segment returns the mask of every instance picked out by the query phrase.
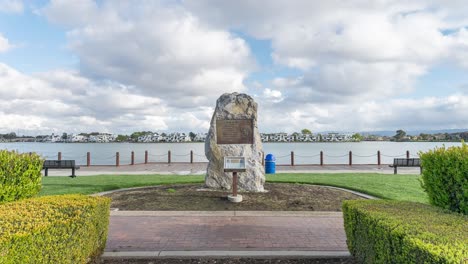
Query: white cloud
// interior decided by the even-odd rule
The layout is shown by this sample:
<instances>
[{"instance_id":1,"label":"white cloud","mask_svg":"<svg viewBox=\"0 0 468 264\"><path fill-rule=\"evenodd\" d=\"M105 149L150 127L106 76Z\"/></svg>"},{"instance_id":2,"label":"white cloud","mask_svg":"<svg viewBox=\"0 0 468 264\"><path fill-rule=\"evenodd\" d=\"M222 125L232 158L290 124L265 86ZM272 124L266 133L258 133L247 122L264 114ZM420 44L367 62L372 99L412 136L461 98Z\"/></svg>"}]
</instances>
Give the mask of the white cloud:
<instances>
[{"instance_id":1,"label":"white cloud","mask_svg":"<svg viewBox=\"0 0 468 264\"><path fill-rule=\"evenodd\" d=\"M339 104L329 104L325 105L311 104L284 105L283 103L271 104L260 100L259 107L261 114L261 120L260 130L274 132L282 131L289 132L296 132L306 127L314 131L366 131L402 129L406 130L433 129L466 128L466 120L468 120L468 95L454 94L443 97L426 97L419 99L392 99L381 101L375 100L343 105Z\"/></svg>"},{"instance_id":2,"label":"white cloud","mask_svg":"<svg viewBox=\"0 0 468 264\"><path fill-rule=\"evenodd\" d=\"M468 69L468 31L466 28L462 28L454 34L453 47L452 45L453 56L454 60L460 65L465 68Z\"/></svg>"},{"instance_id":3,"label":"white cloud","mask_svg":"<svg viewBox=\"0 0 468 264\"><path fill-rule=\"evenodd\" d=\"M130 133L137 130L166 131L207 131L214 105L206 106L179 108L169 106L165 101L153 96L137 94L129 87L121 84L105 82L99 83L83 77L72 71L55 71L33 76L23 74L6 65L1 65L0 76L0 134L19 130L27 134L69 132L73 133L97 131L119 133ZM465 128L468 117L468 96L464 94L455 94L442 97L427 97L419 99L402 99L366 100L345 104L332 103L328 104L309 102L296 103L286 98L280 90L266 88L261 95L254 97L259 106L259 126L262 132L294 132L306 127L314 131L334 130L347 131L372 130L383 130L401 128L409 130L421 129Z\"/></svg>"},{"instance_id":4,"label":"white cloud","mask_svg":"<svg viewBox=\"0 0 468 264\"><path fill-rule=\"evenodd\" d=\"M184 131L202 131L207 128L207 112L212 112L205 107L192 106L186 109L172 108L165 101L153 96L139 94L130 87L113 82L98 82L79 76L77 72L69 71L57 71L38 74L34 76L26 75L4 64L0 64L0 121L0 134L20 129L25 132L30 131L31 133L72 132L108 131L118 133L128 133L138 130L150 130L154 131L165 130L177 127Z\"/></svg>"},{"instance_id":5,"label":"white cloud","mask_svg":"<svg viewBox=\"0 0 468 264\"><path fill-rule=\"evenodd\" d=\"M95 19L99 18L100 14L99 15L97 5L94 1L90 0L71 1L65 0L51 0L47 7L43 9L38 10L38 13L46 15L49 20L67 27L83 26L87 24L90 19Z\"/></svg>"},{"instance_id":6,"label":"white cloud","mask_svg":"<svg viewBox=\"0 0 468 264\"><path fill-rule=\"evenodd\" d=\"M24 8L23 3L21 0L0 0L0 13L22 13Z\"/></svg>"},{"instance_id":7,"label":"white cloud","mask_svg":"<svg viewBox=\"0 0 468 264\"><path fill-rule=\"evenodd\" d=\"M453 63L468 68L468 35L465 5L451 1L447 4L443 1L313 1L303 0L283 1L218 1L206 0L129 2L125 1L75 1L53 0L37 12L66 31L68 49L79 59L79 69L61 70L26 75L4 64L0 66L0 131L18 128L34 131L74 132L89 131L131 132L137 130L159 130L202 131L208 128L216 99L225 92L245 92L253 95L259 105L259 126L262 131L279 131L294 132L306 127L314 131L333 130L353 130L466 128L468 101L466 94L445 95L438 98L418 95L413 99L400 99L405 96L414 96L415 83L439 63ZM273 69L257 69L247 42L239 36L245 35L257 39L271 41ZM0 34L0 53L12 46ZM256 80L253 70L263 76ZM294 74L283 74L284 67Z\"/></svg>"},{"instance_id":8,"label":"white cloud","mask_svg":"<svg viewBox=\"0 0 468 264\"><path fill-rule=\"evenodd\" d=\"M266 100L269 100L275 103L279 103L280 102L284 99L282 95L281 91L277 90L273 90L268 88L265 88L263 92L263 95Z\"/></svg>"},{"instance_id":9,"label":"white cloud","mask_svg":"<svg viewBox=\"0 0 468 264\"><path fill-rule=\"evenodd\" d=\"M320 2L303 0L288 1L237 1L220 4L216 1L208 0L189 1L186 6L195 14L212 24L244 31L259 39L270 39L272 43L272 57L275 63L298 69L303 72L303 83L297 86L297 90L291 92L306 100L327 101L359 100L363 97L373 97L377 94L388 95L401 95L413 90L413 83L424 75L429 68L445 60L454 58L462 65L466 64L468 44L464 43L464 28L457 35L444 35L441 31L468 25L465 16L456 16L463 5L454 3L445 6L445 2L429 1L324 1Z\"/></svg>"},{"instance_id":10,"label":"white cloud","mask_svg":"<svg viewBox=\"0 0 468 264\"><path fill-rule=\"evenodd\" d=\"M7 51L12 48L12 47L7 38L5 38L0 32L0 53L2 53Z\"/></svg>"},{"instance_id":11,"label":"white cloud","mask_svg":"<svg viewBox=\"0 0 468 264\"><path fill-rule=\"evenodd\" d=\"M135 92L164 99L168 105L180 107L209 104L224 92L246 91L243 81L254 66L249 49L244 40L233 35L229 31L204 24L195 16L178 6L160 4L156 2L147 2L136 5L126 2L105 1L99 5L89 1L85 2L52 1L50 5L44 8L41 12L54 22L67 27L69 48L80 57L80 73L92 79L111 80L134 88ZM82 10L87 14L85 18L76 10Z\"/></svg>"}]
</instances>

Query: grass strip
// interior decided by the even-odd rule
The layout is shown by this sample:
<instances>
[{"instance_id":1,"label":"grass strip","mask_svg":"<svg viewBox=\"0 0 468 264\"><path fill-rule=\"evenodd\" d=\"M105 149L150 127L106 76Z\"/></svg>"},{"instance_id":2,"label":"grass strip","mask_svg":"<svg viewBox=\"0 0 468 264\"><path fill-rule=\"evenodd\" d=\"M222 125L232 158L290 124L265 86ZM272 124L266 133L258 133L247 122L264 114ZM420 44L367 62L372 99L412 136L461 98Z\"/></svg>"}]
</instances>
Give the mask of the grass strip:
<instances>
[{"instance_id":1,"label":"grass strip","mask_svg":"<svg viewBox=\"0 0 468 264\"><path fill-rule=\"evenodd\" d=\"M192 183L202 183L204 180L204 176L200 175L181 176L177 175L97 175L95 176L85 176L73 178L67 177L43 177L43 187L39 195L43 196L46 195L69 194L75 193L84 194L90 194L107 191L125 188L158 185Z\"/></svg>"},{"instance_id":2,"label":"grass strip","mask_svg":"<svg viewBox=\"0 0 468 264\"><path fill-rule=\"evenodd\" d=\"M370 173L282 173L281 174L267 175L267 182L276 183L297 183L323 185L335 186L357 191L381 198L393 200L412 201L424 203L428 203L428 199L421 186L419 181L420 175L394 175ZM39 195L71 194L72 193L89 194L106 191L124 188L147 186L169 184L204 183L204 175L113 175L97 175L95 176L84 176L75 178L63 177L43 177L43 187Z\"/></svg>"}]
</instances>

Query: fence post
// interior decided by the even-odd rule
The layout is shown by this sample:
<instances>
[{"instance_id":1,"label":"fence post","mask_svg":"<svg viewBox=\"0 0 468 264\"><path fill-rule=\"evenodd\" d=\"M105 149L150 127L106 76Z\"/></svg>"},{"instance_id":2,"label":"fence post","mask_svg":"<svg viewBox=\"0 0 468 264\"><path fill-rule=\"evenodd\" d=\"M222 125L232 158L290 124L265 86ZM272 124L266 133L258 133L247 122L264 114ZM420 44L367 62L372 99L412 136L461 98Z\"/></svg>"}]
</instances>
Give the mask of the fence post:
<instances>
[{"instance_id":1,"label":"fence post","mask_svg":"<svg viewBox=\"0 0 468 264\"><path fill-rule=\"evenodd\" d=\"M62 153L60 152L58 152L58 159L59 161L62 160Z\"/></svg>"},{"instance_id":2,"label":"fence post","mask_svg":"<svg viewBox=\"0 0 468 264\"><path fill-rule=\"evenodd\" d=\"M349 166L352 166L352 151L349 151Z\"/></svg>"},{"instance_id":3,"label":"fence post","mask_svg":"<svg viewBox=\"0 0 468 264\"><path fill-rule=\"evenodd\" d=\"M295 152L291 151L291 166L294 166L294 153Z\"/></svg>"},{"instance_id":4,"label":"fence post","mask_svg":"<svg viewBox=\"0 0 468 264\"><path fill-rule=\"evenodd\" d=\"M131 165L134 165L134 151L132 151L131 154Z\"/></svg>"},{"instance_id":5,"label":"fence post","mask_svg":"<svg viewBox=\"0 0 468 264\"><path fill-rule=\"evenodd\" d=\"M120 161L119 152L116 152L116 166L118 167L120 165Z\"/></svg>"},{"instance_id":6,"label":"fence post","mask_svg":"<svg viewBox=\"0 0 468 264\"><path fill-rule=\"evenodd\" d=\"M146 149L145 154L145 164L149 163L148 162L148 152Z\"/></svg>"},{"instance_id":7,"label":"fence post","mask_svg":"<svg viewBox=\"0 0 468 264\"><path fill-rule=\"evenodd\" d=\"M172 163L171 162L171 152L172 151L168 150L168 164Z\"/></svg>"},{"instance_id":8,"label":"fence post","mask_svg":"<svg viewBox=\"0 0 468 264\"><path fill-rule=\"evenodd\" d=\"M190 154L190 162L192 165L193 161L193 152L191 149Z\"/></svg>"},{"instance_id":9,"label":"fence post","mask_svg":"<svg viewBox=\"0 0 468 264\"><path fill-rule=\"evenodd\" d=\"M87 165L89 168L91 161L90 156L90 152L87 152Z\"/></svg>"},{"instance_id":10,"label":"fence post","mask_svg":"<svg viewBox=\"0 0 468 264\"><path fill-rule=\"evenodd\" d=\"M377 162L380 167L381 164L381 155L380 151L381 150L377 151Z\"/></svg>"},{"instance_id":11,"label":"fence post","mask_svg":"<svg viewBox=\"0 0 468 264\"><path fill-rule=\"evenodd\" d=\"M406 158L409 159L410 157L410 153L408 149L406 152Z\"/></svg>"},{"instance_id":12,"label":"fence post","mask_svg":"<svg viewBox=\"0 0 468 264\"><path fill-rule=\"evenodd\" d=\"M265 164L265 154L262 150L262 166L266 165Z\"/></svg>"},{"instance_id":13,"label":"fence post","mask_svg":"<svg viewBox=\"0 0 468 264\"><path fill-rule=\"evenodd\" d=\"M323 151L320 151L320 165L323 166L324 165L323 162Z\"/></svg>"}]
</instances>

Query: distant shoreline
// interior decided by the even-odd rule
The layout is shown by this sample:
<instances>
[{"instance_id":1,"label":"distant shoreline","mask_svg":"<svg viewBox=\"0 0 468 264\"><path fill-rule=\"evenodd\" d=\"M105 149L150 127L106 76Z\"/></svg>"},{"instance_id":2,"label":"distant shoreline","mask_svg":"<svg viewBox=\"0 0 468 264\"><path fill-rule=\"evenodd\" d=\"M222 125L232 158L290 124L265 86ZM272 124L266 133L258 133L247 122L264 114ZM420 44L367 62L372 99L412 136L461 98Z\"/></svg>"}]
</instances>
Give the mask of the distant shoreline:
<instances>
[{"instance_id":1,"label":"distant shoreline","mask_svg":"<svg viewBox=\"0 0 468 264\"><path fill-rule=\"evenodd\" d=\"M351 143L372 142L383 142L406 143L425 143L429 142L438 143L461 143L463 140L441 140L421 141L423 140L417 141L402 141L380 140L363 140L361 141L289 141L271 142L273 141L262 142L263 144L278 143L284 144L297 143L312 143L310 144L319 143ZM56 144L185 144L206 143L203 141L197 141L175 142L52 142L30 141L0 141L0 143L33 143Z\"/></svg>"}]
</instances>

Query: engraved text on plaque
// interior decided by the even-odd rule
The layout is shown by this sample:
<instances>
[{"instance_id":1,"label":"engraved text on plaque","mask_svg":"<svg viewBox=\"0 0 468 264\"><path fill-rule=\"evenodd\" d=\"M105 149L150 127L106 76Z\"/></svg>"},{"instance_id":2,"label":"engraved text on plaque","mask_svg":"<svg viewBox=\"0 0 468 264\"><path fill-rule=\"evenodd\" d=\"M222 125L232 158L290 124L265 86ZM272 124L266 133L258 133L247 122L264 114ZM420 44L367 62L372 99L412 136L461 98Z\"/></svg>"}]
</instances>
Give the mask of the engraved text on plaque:
<instances>
[{"instance_id":1,"label":"engraved text on plaque","mask_svg":"<svg viewBox=\"0 0 468 264\"><path fill-rule=\"evenodd\" d=\"M253 119L236 119L230 120L216 119L216 128L217 144L253 144Z\"/></svg>"}]
</instances>

